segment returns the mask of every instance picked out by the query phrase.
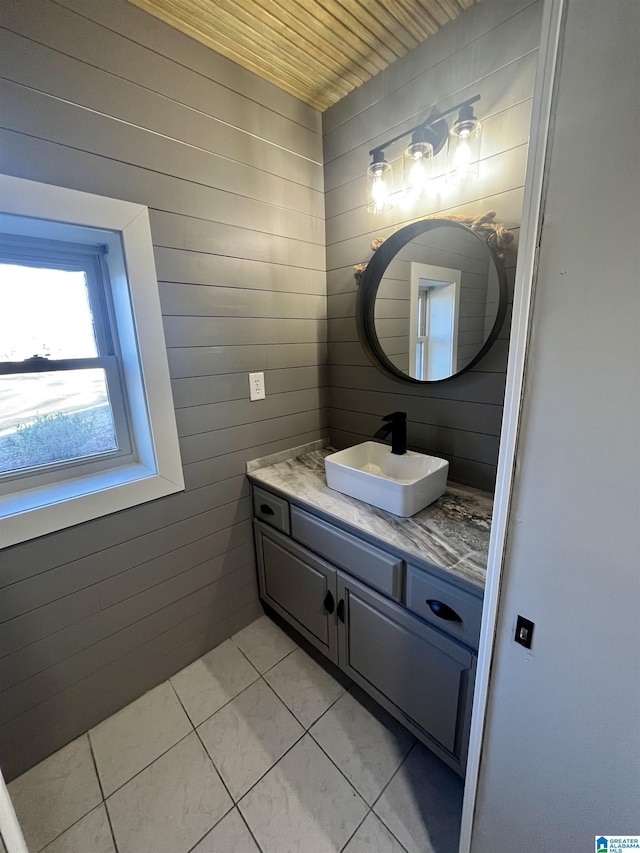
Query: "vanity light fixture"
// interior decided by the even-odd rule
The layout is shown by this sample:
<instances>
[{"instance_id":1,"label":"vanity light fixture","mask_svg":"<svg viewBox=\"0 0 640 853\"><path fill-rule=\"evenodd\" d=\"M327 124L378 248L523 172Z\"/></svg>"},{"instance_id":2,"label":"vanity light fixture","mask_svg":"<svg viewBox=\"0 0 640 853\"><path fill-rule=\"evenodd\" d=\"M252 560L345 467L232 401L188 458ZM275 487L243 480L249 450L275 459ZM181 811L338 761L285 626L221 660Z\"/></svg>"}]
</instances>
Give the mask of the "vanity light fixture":
<instances>
[{"instance_id":1,"label":"vanity light fixture","mask_svg":"<svg viewBox=\"0 0 640 853\"><path fill-rule=\"evenodd\" d=\"M380 213L391 208L390 197L392 186L392 167L385 158L382 149L376 149L371 152L373 159L367 170L367 186L368 200L367 211L371 213Z\"/></svg>"},{"instance_id":2,"label":"vanity light fixture","mask_svg":"<svg viewBox=\"0 0 640 853\"><path fill-rule=\"evenodd\" d=\"M428 139L430 131L420 128L413 133L411 143L404 152L404 193L407 201L414 201L428 194L429 184L433 176L433 166L434 150L432 142Z\"/></svg>"},{"instance_id":3,"label":"vanity light fixture","mask_svg":"<svg viewBox=\"0 0 640 853\"><path fill-rule=\"evenodd\" d=\"M471 104L466 104L460 110L457 121L452 125L449 141L449 169L447 180L451 183L459 183L477 179L479 174L481 124L475 116Z\"/></svg>"},{"instance_id":4,"label":"vanity light fixture","mask_svg":"<svg viewBox=\"0 0 640 853\"><path fill-rule=\"evenodd\" d=\"M403 184L402 200L404 204L411 203L429 194L430 185L435 173L434 160L449 140L450 166L442 170L452 182L458 183L478 176L480 122L474 117L472 105L480 99L480 95L476 95L443 112L435 113L423 122L377 146L369 151L372 160L367 169L367 212L380 213L391 209L393 193L392 178L392 167L384 155L385 149L402 139L411 135L411 141L404 153ZM449 126L445 117L456 112L460 113L451 130L451 140Z\"/></svg>"}]
</instances>

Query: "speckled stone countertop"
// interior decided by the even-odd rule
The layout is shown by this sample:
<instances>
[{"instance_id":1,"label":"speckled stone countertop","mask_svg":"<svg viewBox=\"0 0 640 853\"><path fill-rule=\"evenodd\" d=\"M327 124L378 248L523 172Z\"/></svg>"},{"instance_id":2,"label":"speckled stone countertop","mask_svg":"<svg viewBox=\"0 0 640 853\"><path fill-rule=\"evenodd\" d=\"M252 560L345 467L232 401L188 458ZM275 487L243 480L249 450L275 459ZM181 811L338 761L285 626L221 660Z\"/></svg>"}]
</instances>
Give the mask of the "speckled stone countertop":
<instances>
[{"instance_id":1,"label":"speckled stone countertop","mask_svg":"<svg viewBox=\"0 0 640 853\"><path fill-rule=\"evenodd\" d=\"M303 506L315 508L347 527L364 532L380 542L401 551L409 559L414 557L461 579L477 591L484 589L493 500L491 493L452 483L441 498L411 518L402 518L330 489L325 480L324 457L334 451L320 442L308 445L248 463L246 472L253 482L278 492Z\"/></svg>"}]
</instances>

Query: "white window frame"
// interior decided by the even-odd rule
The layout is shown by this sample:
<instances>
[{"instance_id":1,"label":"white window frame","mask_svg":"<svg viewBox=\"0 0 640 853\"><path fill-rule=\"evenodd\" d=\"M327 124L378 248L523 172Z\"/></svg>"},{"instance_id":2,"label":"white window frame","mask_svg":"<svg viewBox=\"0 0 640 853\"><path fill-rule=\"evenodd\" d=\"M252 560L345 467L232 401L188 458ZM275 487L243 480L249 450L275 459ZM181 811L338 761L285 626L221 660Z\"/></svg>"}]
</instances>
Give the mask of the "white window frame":
<instances>
[{"instance_id":1,"label":"white window frame","mask_svg":"<svg viewBox=\"0 0 640 853\"><path fill-rule=\"evenodd\" d=\"M429 288L422 285L423 281L437 282L443 286L453 286L454 300L453 323L451 331L452 351L451 374L455 373L457 369L457 343L460 293L462 272L459 270L415 262L411 262L411 283L410 318L409 320L410 330L409 350L410 366L413 371L411 375L424 380L425 365L429 369L429 339L430 309ZM427 298L424 316L419 318L420 302L420 295L426 291ZM417 361L418 343L423 343L423 357L420 370ZM419 319L425 321L425 335L418 334ZM433 381L427 377L427 381Z\"/></svg>"},{"instance_id":2,"label":"white window frame","mask_svg":"<svg viewBox=\"0 0 640 853\"><path fill-rule=\"evenodd\" d=\"M0 174L0 232L79 243L90 241L106 244L111 296L121 353L131 428L137 453L135 460L115 460L112 468L76 476L71 465L62 469L60 481L33 488L26 487L28 477L7 482L0 493L0 546L8 546L183 490L184 484L155 267L148 210L142 205Z\"/></svg>"},{"instance_id":3,"label":"white window frame","mask_svg":"<svg viewBox=\"0 0 640 853\"><path fill-rule=\"evenodd\" d=\"M98 369L104 372L105 388L117 443L116 449L100 452L86 456L55 460L47 464L12 470L0 474L0 493L11 491L10 480L24 480L22 488L33 488L61 480L60 469L72 467L75 476L114 466L115 457L133 457L135 452L127 409L124 381L121 371L122 362L114 313L112 309L105 248L102 244L77 244L3 233L0 228L0 264L34 267L39 269L80 271L84 273L91 316L87 321L93 324L96 353L79 358L52 358L37 351L25 360L2 362L2 378L26 374L64 373ZM92 240L97 231L86 228L86 240ZM0 214L0 225L4 219Z\"/></svg>"}]
</instances>

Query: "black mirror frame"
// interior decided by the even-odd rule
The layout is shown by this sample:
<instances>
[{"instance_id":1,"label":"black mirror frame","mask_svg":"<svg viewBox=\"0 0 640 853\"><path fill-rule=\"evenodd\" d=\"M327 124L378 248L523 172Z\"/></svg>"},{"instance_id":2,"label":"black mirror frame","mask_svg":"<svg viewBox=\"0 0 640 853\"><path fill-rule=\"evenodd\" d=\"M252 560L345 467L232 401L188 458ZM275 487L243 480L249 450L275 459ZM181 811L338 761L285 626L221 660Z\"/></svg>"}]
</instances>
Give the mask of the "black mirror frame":
<instances>
[{"instance_id":1,"label":"black mirror frame","mask_svg":"<svg viewBox=\"0 0 640 853\"><path fill-rule=\"evenodd\" d=\"M491 245L481 236L465 224L447 219L432 218L417 221L401 228L384 241L374 254L361 276L356 302L356 322L359 340L369 359L383 374L406 383L421 385L433 385L451 380L467 372L481 360L496 340L506 315L508 299L508 293L506 273L502 262ZM396 254L415 237L442 226L461 229L469 233L487 248L495 265L499 284L499 304L496 318L490 333L482 347L476 355L465 367L448 377L437 380L418 380L404 373L389 360L381 346L375 328L375 302L378 289L387 267Z\"/></svg>"}]
</instances>

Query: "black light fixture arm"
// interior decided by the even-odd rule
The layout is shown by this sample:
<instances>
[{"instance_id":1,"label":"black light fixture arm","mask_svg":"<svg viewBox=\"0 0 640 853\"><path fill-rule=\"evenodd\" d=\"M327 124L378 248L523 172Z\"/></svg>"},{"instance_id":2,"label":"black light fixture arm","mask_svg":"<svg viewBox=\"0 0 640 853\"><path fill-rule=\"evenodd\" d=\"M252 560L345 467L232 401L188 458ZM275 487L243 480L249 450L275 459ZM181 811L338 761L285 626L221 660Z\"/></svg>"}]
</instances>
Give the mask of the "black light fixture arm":
<instances>
[{"instance_id":1,"label":"black light fixture arm","mask_svg":"<svg viewBox=\"0 0 640 853\"><path fill-rule=\"evenodd\" d=\"M374 162L380 162L382 153L386 148L403 138L412 134L420 130L424 130L435 125L448 115L455 112L480 100L481 96L477 95L464 101L459 103L445 111L434 114L419 124L397 135L380 145L378 145L369 151L369 155L374 158Z\"/></svg>"}]
</instances>

